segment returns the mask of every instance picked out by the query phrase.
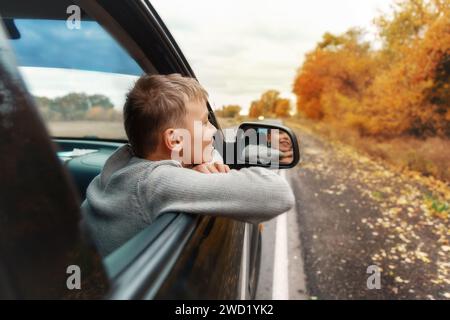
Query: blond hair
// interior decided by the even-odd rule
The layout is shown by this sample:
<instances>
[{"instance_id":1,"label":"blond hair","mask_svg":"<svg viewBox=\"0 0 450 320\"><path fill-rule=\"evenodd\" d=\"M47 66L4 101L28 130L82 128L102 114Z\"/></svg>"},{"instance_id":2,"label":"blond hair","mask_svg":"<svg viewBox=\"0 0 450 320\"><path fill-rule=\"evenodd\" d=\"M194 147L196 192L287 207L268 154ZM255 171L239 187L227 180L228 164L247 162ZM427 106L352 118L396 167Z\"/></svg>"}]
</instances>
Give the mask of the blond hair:
<instances>
[{"instance_id":1,"label":"blond hair","mask_svg":"<svg viewBox=\"0 0 450 320\"><path fill-rule=\"evenodd\" d=\"M169 75L144 75L139 78L132 89L128 92L124 108L124 121L125 131L134 152L136 156L145 158L149 153L153 152L159 143L158 139L163 131L171 127L183 127L186 114L186 103L190 101L207 101L208 95L204 88L200 85L196 79L188 77L184 77L179 74L171 74Z\"/></svg>"}]
</instances>

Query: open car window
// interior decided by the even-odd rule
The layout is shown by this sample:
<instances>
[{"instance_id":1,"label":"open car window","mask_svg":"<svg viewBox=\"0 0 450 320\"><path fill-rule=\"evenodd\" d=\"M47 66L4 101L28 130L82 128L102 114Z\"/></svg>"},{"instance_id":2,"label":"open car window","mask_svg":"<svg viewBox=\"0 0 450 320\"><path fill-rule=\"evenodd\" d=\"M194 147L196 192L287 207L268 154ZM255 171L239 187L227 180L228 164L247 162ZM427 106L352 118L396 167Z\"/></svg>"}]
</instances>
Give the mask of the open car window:
<instances>
[{"instance_id":1,"label":"open car window","mask_svg":"<svg viewBox=\"0 0 450 320\"><path fill-rule=\"evenodd\" d=\"M79 29L68 27L66 20L46 19L8 19L7 23L10 36L10 43L16 56L17 63L29 90L36 100L40 113L53 137L88 138L126 140L122 122L122 109L126 93L143 71L135 61L115 40L112 36L95 21L81 20Z\"/></svg>"}]
</instances>

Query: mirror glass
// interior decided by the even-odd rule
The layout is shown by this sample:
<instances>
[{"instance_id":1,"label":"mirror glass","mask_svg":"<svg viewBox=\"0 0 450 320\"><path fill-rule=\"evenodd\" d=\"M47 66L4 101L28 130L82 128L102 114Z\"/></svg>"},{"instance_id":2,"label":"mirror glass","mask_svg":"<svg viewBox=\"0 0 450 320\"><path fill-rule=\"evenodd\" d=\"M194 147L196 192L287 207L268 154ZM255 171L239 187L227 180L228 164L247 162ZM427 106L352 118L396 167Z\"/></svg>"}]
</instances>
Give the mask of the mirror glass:
<instances>
[{"instance_id":1,"label":"mirror glass","mask_svg":"<svg viewBox=\"0 0 450 320\"><path fill-rule=\"evenodd\" d=\"M247 164L259 164L270 165L277 168L280 165L291 165L294 160L293 142L289 134L285 131L279 128L250 127L248 128L243 128L243 137L236 142L243 144L236 149L238 150L242 150L239 156L241 161Z\"/></svg>"}]
</instances>

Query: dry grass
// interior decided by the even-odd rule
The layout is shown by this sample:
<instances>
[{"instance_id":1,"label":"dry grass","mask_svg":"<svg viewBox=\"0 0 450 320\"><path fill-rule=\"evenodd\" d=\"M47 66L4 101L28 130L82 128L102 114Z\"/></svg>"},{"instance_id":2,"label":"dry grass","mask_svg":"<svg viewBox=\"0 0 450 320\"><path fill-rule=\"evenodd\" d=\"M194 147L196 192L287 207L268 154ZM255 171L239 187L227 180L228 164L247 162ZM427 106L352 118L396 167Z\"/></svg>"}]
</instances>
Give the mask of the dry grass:
<instances>
[{"instance_id":1,"label":"dry grass","mask_svg":"<svg viewBox=\"0 0 450 320\"><path fill-rule=\"evenodd\" d=\"M76 138L87 137L94 137L109 139L127 139L124 130L122 121L97 121L81 120L79 121L50 121L46 123L51 136L58 137L72 137ZM218 118L217 119L222 129L238 126L241 122L246 121L245 117L227 118Z\"/></svg>"},{"instance_id":2,"label":"dry grass","mask_svg":"<svg viewBox=\"0 0 450 320\"><path fill-rule=\"evenodd\" d=\"M365 153L371 156L385 161L400 168L416 171L426 176L432 176L449 184L450 182L450 139L436 138L419 139L411 137L402 137L382 140L371 137L362 137L354 130L342 127L336 124L334 125L319 123L303 119L293 119L289 121L294 121L302 124L327 137L332 140L336 140L348 144Z\"/></svg>"},{"instance_id":3,"label":"dry grass","mask_svg":"<svg viewBox=\"0 0 450 320\"><path fill-rule=\"evenodd\" d=\"M46 123L51 135L57 137L78 137L95 136L100 138L113 139L126 139L122 121L100 121L81 120L77 121L49 121ZM241 116L233 118L217 118L218 121L222 128L227 128L236 126L245 120L245 117L239 117Z\"/></svg>"},{"instance_id":4,"label":"dry grass","mask_svg":"<svg viewBox=\"0 0 450 320\"><path fill-rule=\"evenodd\" d=\"M60 137L80 137L95 136L99 138L112 139L126 139L122 121L88 121L82 120L80 121L55 121L47 122L47 128L49 129L51 136Z\"/></svg>"},{"instance_id":5,"label":"dry grass","mask_svg":"<svg viewBox=\"0 0 450 320\"><path fill-rule=\"evenodd\" d=\"M450 183L450 140L439 138L430 138L422 140L411 138L397 138L386 141L378 141L367 143L358 142L360 148L370 154L375 155L389 162L398 166L419 172L427 176L431 176Z\"/></svg>"},{"instance_id":6,"label":"dry grass","mask_svg":"<svg viewBox=\"0 0 450 320\"><path fill-rule=\"evenodd\" d=\"M248 118L244 116L236 116L238 117L231 118L227 118L217 117L217 121L218 121L222 129L238 126L241 123L245 121L248 121Z\"/></svg>"}]
</instances>

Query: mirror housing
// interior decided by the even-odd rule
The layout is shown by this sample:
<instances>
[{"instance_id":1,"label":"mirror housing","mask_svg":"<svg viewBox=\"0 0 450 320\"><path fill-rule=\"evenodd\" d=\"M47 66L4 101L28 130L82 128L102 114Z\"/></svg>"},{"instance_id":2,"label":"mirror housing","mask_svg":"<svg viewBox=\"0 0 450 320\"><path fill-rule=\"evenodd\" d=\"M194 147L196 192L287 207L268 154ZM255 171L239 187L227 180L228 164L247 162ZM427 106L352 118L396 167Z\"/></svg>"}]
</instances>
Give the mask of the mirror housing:
<instances>
[{"instance_id":1,"label":"mirror housing","mask_svg":"<svg viewBox=\"0 0 450 320\"><path fill-rule=\"evenodd\" d=\"M245 167L262 167L276 169L288 169L296 166L300 160L300 154L298 141L294 132L290 129L284 126L273 124L257 122L244 122L238 127L234 143L226 143L224 158L226 164L233 168L239 169ZM231 155L229 151L233 151Z\"/></svg>"}]
</instances>

